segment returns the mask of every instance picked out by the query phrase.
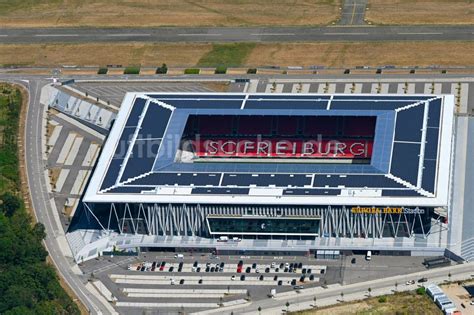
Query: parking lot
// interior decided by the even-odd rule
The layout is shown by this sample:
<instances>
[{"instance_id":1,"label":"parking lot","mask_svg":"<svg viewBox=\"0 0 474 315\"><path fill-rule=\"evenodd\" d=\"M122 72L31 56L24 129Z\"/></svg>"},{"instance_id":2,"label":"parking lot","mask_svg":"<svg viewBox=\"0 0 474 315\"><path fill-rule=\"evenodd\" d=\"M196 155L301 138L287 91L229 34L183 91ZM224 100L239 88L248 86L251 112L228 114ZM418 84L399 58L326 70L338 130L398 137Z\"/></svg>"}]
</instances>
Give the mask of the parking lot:
<instances>
[{"instance_id":1,"label":"parking lot","mask_svg":"<svg viewBox=\"0 0 474 315\"><path fill-rule=\"evenodd\" d=\"M186 313L205 309L216 308L225 303L224 305L245 303L247 299L256 300L267 299L272 294L337 283L347 284L401 274L426 270L422 263L424 258L416 257L373 256L368 262L363 255L342 256L338 259L324 260L306 256L247 256L243 255L227 256L217 256L207 253L184 253L178 257L174 252L145 252L136 257L104 257L84 263L81 268L85 274L96 281L100 281L111 293L120 312L131 314L142 314L143 310L153 312L166 310L168 314L175 314L184 309Z\"/></svg>"}]
</instances>

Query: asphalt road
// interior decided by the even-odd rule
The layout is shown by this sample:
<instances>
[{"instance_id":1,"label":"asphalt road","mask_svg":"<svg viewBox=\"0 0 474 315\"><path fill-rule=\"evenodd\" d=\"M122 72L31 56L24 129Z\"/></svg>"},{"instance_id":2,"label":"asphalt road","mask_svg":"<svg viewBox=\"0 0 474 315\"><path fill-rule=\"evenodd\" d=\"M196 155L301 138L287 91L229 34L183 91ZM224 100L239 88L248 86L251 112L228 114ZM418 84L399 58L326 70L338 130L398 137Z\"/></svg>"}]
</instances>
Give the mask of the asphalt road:
<instances>
[{"instance_id":1,"label":"asphalt road","mask_svg":"<svg viewBox=\"0 0 474 315\"><path fill-rule=\"evenodd\" d=\"M50 197L47 191L44 174L45 166L42 156L41 143L40 139L42 132L42 115L44 107L39 101L42 86L47 83L46 81L32 80L26 82L22 80L22 84L26 86L29 90L29 104L26 123L24 132L26 140L25 147L25 155L29 188L36 217L38 221L43 223L46 230L47 236L44 242L47 249L60 275L90 311L93 314L108 314L105 308L101 308L101 303L88 291L84 287L86 280L73 273L71 269L72 260L68 261L62 254L57 238L59 235L63 234L62 227L58 226L52 217L50 202Z\"/></svg>"},{"instance_id":2,"label":"asphalt road","mask_svg":"<svg viewBox=\"0 0 474 315\"><path fill-rule=\"evenodd\" d=\"M432 40L474 40L474 26L337 26L332 27L290 27L268 28L116 28L112 29L96 28L36 28L14 29L0 29L1 43L34 43L57 42L127 42L131 41L140 42L267 42L322 41L394 41L415 40L419 41Z\"/></svg>"}]
</instances>

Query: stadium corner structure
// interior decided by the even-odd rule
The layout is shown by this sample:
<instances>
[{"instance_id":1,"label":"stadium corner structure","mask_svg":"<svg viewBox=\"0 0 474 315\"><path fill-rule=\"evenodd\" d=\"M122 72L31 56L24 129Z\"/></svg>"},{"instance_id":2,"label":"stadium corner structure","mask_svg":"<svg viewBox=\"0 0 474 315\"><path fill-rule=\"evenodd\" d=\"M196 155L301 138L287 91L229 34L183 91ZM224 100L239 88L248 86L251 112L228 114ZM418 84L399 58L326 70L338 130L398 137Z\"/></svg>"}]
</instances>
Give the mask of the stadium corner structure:
<instances>
[{"instance_id":1,"label":"stadium corner structure","mask_svg":"<svg viewBox=\"0 0 474 315\"><path fill-rule=\"evenodd\" d=\"M314 254L318 251L350 251L367 250L395 255L441 255L449 246L449 236L451 209L452 159L454 136L454 99L453 95L277 94L209 93L128 93L103 148L68 236L74 252L76 261L88 260L104 250L124 250L140 248L170 248L193 251L210 250L220 253L300 253Z\"/></svg>"}]
</instances>

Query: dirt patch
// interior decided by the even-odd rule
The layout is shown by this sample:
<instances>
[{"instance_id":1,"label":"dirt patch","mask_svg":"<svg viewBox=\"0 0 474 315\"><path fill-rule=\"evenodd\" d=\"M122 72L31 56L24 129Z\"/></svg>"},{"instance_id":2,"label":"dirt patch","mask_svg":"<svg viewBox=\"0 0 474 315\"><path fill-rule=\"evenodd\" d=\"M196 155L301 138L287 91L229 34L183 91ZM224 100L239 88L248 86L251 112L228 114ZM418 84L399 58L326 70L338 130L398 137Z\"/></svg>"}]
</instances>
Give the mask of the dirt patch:
<instances>
[{"instance_id":1,"label":"dirt patch","mask_svg":"<svg viewBox=\"0 0 474 315\"><path fill-rule=\"evenodd\" d=\"M425 315L439 315L443 314L434 302L426 295L418 295L413 292L401 292L391 295L387 295L385 302L381 302L378 297L369 298L362 301L348 302L338 305L299 312L291 313L293 315L345 315L378 314L391 315L402 314Z\"/></svg>"},{"instance_id":2,"label":"dirt patch","mask_svg":"<svg viewBox=\"0 0 474 315\"><path fill-rule=\"evenodd\" d=\"M376 67L382 65L411 66L427 66L431 65L452 66L474 66L474 59L472 55L474 48L474 42L441 42L437 41L423 42L410 41L408 42L376 42L372 43L362 42L342 43L338 42L332 43L325 42L317 43L302 43L260 44L250 53L245 63L249 66L274 65L283 66L301 66L322 65L330 67L352 67L364 65Z\"/></svg>"},{"instance_id":3,"label":"dirt patch","mask_svg":"<svg viewBox=\"0 0 474 315\"><path fill-rule=\"evenodd\" d=\"M368 10L366 12L366 18L371 22L375 24L409 24L413 25L418 24L472 24L474 20L474 1L470 0L394 0L390 1L384 0L369 0Z\"/></svg>"},{"instance_id":4,"label":"dirt patch","mask_svg":"<svg viewBox=\"0 0 474 315\"><path fill-rule=\"evenodd\" d=\"M25 64L33 66L60 66L65 65L92 66L103 66L109 64L135 65L148 66L160 66L165 62L168 66L181 67L193 66L207 53L212 49L212 44L166 44L126 43L122 44L110 43L89 43L87 44L43 44L19 45L15 44L9 45L0 45L0 65Z\"/></svg>"},{"instance_id":5,"label":"dirt patch","mask_svg":"<svg viewBox=\"0 0 474 315\"><path fill-rule=\"evenodd\" d=\"M39 1L9 0L0 7L0 27L67 27L76 26L83 27L87 26L98 27L146 27L169 26L237 26L260 25L312 25L327 24L338 18L341 0L278 0L274 1L262 0L243 0L239 1L217 0L126 0L97 0L93 1L73 0L45 0Z\"/></svg>"},{"instance_id":6,"label":"dirt patch","mask_svg":"<svg viewBox=\"0 0 474 315\"><path fill-rule=\"evenodd\" d=\"M61 168L55 167L57 168L50 168L49 171L50 181L53 188L53 190L57 182L59 175L61 171Z\"/></svg>"},{"instance_id":7,"label":"dirt patch","mask_svg":"<svg viewBox=\"0 0 474 315\"><path fill-rule=\"evenodd\" d=\"M228 82L223 83L219 82L209 82L207 83L202 83L203 86L212 90L212 91L219 92L227 92L230 86Z\"/></svg>"}]
</instances>

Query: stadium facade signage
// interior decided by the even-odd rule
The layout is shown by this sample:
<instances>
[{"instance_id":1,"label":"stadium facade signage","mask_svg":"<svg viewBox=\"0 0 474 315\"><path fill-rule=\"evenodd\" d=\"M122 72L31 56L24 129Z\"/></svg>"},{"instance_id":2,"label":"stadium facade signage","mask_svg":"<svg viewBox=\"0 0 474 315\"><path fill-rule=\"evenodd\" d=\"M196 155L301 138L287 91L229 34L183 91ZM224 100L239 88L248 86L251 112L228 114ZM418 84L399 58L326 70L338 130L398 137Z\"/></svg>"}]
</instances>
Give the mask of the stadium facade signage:
<instances>
[{"instance_id":1,"label":"stadium facade signage","mask_svg":"<svg viewBox=\"0 0 474 315\"><path fill-rule=\"evenodd\" d=\"M415 208L392 207L379 208L381 207L352 207L351 212L355 214L425 214L425 209Z\"/></svg>"},{"instance_id":2,"label":"stadium facade signage","mask_svg":"<svg viewBox=\"0 0 474 315\"><path fill-rule=\"evenodd\" d=\"M275 157L298 158L337 158L366 159L372 157L373 141L369 140L317 140L273 139L259 139L255 140L251 139L213 139L211 140L197 140L193 141L194 151L198 157Z\"/></svg>"}]
</instances>

